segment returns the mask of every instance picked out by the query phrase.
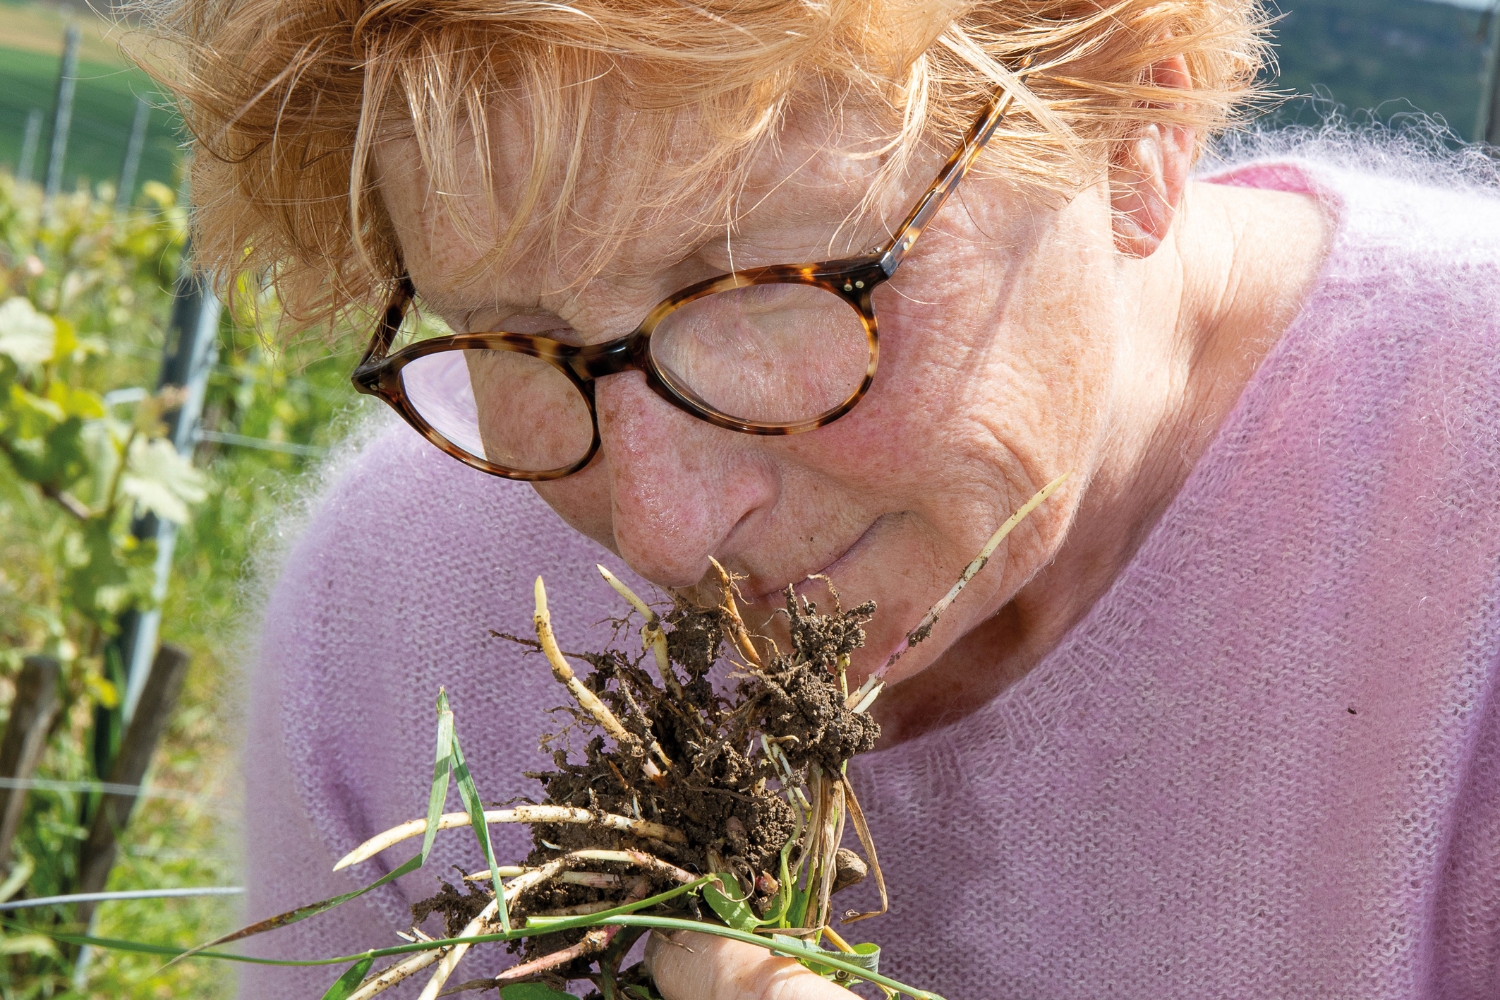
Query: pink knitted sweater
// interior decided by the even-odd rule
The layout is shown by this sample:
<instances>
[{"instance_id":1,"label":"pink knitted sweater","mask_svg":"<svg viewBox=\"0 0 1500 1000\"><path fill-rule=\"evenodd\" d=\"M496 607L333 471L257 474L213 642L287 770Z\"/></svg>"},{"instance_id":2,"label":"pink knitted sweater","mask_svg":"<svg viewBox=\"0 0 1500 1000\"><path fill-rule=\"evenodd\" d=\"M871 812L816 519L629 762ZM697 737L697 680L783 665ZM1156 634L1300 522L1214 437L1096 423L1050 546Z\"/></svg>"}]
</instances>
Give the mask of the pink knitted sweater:
<instances>
[{"instance_id":1,"label":"pink knitted sweater","mask_svg":"<svg viewBox=\"0 0 1500 1000\"><path fill-rule=\"evenodd\" d=\"M854 774L890 879L893 913L856 927L883 944L890 973L956 1000L1016 998L1500 998L1500 452L1500 203L1484 195L1289 163L1254 163L1218 181L1315 192L1339 221L1334 243L1312 297L1253 379L1192 475L1108 593L1031 674L959 723L859 761ZM531 579L544 572L565 648L602 639L585 633L617 603L592 567L618 561L565 527L528 487L476 474L397 427L374 439L323 495L266 606L246 753L249 915L257 918L366 883L409 856L404 848L334 876L333 860L374 832L422 813L431 766L435 693L445 684L485 800L535 793L519 773L545 764L535 740L561 696L544 665L486 632L528 627ZM430 868L343 908L264 938L257 948L291 957L333 955L394 943L409 901L429 892L449 864L481 867L469 833L441 834ZM337 970L250 969L242 993L253 1000L316 999ZM521 857L525 832L503 830L500 857Z\"/></svg>"}]
</instances>

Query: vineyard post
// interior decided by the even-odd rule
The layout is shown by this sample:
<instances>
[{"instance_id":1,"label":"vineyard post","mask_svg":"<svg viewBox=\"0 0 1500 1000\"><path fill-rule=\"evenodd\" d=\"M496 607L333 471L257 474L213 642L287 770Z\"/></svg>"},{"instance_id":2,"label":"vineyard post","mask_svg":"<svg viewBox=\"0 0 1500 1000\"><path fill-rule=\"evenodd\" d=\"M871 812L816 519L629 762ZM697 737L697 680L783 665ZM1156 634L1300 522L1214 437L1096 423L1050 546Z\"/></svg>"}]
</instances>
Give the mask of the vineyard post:
<instances>
[{"instance_id":1,"label":"vineyard post","mask_svg":"<svg viewBox=\"0 0 1500 1000\"><path fill-rule=\"evenodd\" d=\"M142 154L149 115L149 102L143 97L138 97L117 187L114 207L117 214L126 211L132 203L136 179Z\"/></svg>"},{"instance_id":2,"label":"vineyard post","mask_svg":"<svg viewBox=\"0 0 1500 1000\"><path fill-rule=\"evenodd\" d=\"M73 103L77 80L77 63L81 32L76 24L70 23L66 29L63 53L59 71L54 108L54 116L45 183L44 198L49 205L61 189L65 156L71 126Z\"/></svg>"},{"instance_id":3,"label":"vineyard post","mask_svg":"<svg viewBox=\"0 0 1500 1000\"><path fill-rule=\"evenodd\" d=\"M166 414L168 437L181 455L190 456L196 444L198 424L203 407L208 377L217 357L221 304L211 288L210 277L191 268L190 248L186 245L174 295L173 309L157 390L178 390L182 395L180 406ZM159 603L165 594L176 536L175 525L149 514L135 521L133 531L140 539L155 539L157 551L153 597L156 608L126 613L118 640L125 680L122 723L129 725L155 655L160 619Z\"/></svg>"},{"instance_id":4,"label":"vineyard post","mask_svg":"<svg viewBox=\"0 0 1500 1000\"><path fill-rule=\"evenodd\" d=\"M34 108L28 113L17 170L17 180L28 184L32 179L43 119L43 112L39 109Z\"/></svg>"}]
</instances>

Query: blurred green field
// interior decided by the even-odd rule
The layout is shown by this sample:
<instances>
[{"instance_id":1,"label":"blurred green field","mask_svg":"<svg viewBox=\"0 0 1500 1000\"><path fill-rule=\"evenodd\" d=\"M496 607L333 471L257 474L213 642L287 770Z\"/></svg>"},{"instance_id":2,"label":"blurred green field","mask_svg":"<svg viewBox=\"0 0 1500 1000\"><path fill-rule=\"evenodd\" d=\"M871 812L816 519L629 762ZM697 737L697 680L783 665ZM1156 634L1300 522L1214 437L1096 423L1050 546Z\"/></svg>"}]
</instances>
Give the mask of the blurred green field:
<instances>
[{"instance_id":1,"label":"blurred green field","mask_svg":"<svg viewBox=\"0 0 1500 1000\"><path fill-rule=\"evenodd\" d=\"M84 37L75 96L73 121L64 168L64 187L71 188L81 181L92 183L117 180L138 97L143 96L153 103L137 186L151 179L173 184L179 142L176 116L158 105L164 104L151 79L128 63L117 49L118 33L106 34L104 22L89 13L86 20L80 19ZM18 170L27 117L33 109L43 112L43 128L31 176L40 181L45 168L65 20L54 8L11 0L0 0L0 169Z\"/></svg>"}]
</instances>

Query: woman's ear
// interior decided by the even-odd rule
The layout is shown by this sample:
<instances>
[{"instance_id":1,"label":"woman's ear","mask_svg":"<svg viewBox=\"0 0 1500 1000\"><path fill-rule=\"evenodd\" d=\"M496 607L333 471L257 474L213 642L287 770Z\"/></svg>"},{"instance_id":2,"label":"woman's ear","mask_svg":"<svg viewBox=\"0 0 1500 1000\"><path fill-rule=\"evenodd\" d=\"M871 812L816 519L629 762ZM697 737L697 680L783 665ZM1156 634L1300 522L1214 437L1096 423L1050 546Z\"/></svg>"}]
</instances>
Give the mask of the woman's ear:
<instances>
[{"instance_id":1,"label":"woman's ear","mask_svg":"<svg viewBox=\"0 0 1500 1000\"><path fill-rule=\"evenodd\" d=\"M1148 257L1155 252L1168 232L1179 205L1191 166L1196 139L1195 130L1182 126L1152 123L1145 126L1121 145L1111 163L1109 177L1115 246L1122 253L1139 258ZM1192 85L1185 58L1178 54L1154 65L1150 73L1151 84L1188 91Z\"/></svg>"}]
</instances>

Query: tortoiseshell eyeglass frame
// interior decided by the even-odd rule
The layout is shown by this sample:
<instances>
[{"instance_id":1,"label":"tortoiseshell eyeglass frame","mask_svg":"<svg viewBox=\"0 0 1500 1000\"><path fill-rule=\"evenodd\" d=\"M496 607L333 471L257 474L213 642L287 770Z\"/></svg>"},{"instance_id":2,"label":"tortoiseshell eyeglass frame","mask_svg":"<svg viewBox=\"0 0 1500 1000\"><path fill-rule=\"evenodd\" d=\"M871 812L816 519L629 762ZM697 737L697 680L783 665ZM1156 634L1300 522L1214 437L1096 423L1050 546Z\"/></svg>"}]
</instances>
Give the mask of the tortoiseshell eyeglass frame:
<instances>
[{"instance_id":1,"label":"tortoiseshell eyeglass frame","mask_svg":"<svg viewBox=\"0 0 1500 1000\"><path fill-rule=\"evenodd\" d=\"M773 265L740 270L693 284L659 302L632 333L604 343L578 346L535 335L500 332L464 333L422 341L389 353L416 292L410 278L403 275L351 380L359 392L380 397L432 443L457 460L489 474L513 480L548 481L565 477L586 467L601 447L593 385L598 378L631 370L643 372L648 386L670 404L713 425L755 435L791 435L828 425L851 411L871 386L878 362L878 324L872 296L875 289L893 276L929 222L960 183L1003 120L1011 95L1000 89L885 246L865 256L794 265ZM812 419L791 423L750 422L721 412L661 371L650 354L652 332L673 310L704 296L745 286L777 283L815 286L837 295L859 315L870 344L867 372L857 390L840 405ZM540 472L502 467L453 444L421 417L405 392L400 370L418 358L447 350L509 350L544 360L563 373L585 398L593 425L592 443L584 457L565 467Z\"/></svg>"}]
</instances>

